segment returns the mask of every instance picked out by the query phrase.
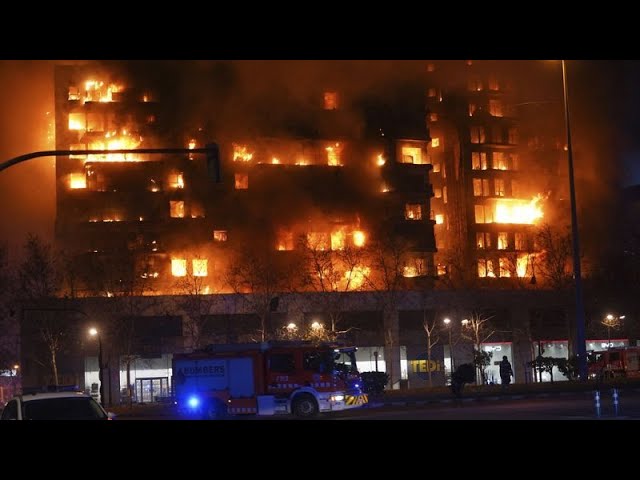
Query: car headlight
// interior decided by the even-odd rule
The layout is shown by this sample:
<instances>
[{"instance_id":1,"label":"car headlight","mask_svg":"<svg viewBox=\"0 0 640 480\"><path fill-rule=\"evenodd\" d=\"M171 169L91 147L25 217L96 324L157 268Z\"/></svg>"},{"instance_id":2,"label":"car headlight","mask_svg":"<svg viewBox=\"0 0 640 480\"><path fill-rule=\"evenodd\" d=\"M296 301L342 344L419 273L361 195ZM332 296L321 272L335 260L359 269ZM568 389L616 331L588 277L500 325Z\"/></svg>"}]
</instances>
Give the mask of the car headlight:
<instances>
[{"instance_id":1,"label":"car headlight","mask_svg":"<svg viewBox=\"0 0 640 480\"><path fill-rule=\"evenodd\" d=\"M344 400L344 395L334 395L330 397L330 401L337 402L339 402Z\"/></svg>"}]
</instances>

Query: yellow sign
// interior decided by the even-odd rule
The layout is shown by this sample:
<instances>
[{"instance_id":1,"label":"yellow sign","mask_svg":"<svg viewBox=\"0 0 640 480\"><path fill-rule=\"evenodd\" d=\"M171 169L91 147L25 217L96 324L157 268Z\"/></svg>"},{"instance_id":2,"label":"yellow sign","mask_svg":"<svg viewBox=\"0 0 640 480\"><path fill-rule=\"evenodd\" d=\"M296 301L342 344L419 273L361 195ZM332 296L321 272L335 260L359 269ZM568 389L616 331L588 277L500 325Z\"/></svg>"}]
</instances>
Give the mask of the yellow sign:
<instances>
[{"instance_id":1,"label":"yellow sign","mask_svg":"<svg viewBox=\"0 0 640 480\"><path fill-rule=\"evenodd\" d=\"M443 371L443 367L441 361L427 360L411 360L409 362L412 372L417 373L425 373L430 372Z\"/></svg>"}]
</instances>

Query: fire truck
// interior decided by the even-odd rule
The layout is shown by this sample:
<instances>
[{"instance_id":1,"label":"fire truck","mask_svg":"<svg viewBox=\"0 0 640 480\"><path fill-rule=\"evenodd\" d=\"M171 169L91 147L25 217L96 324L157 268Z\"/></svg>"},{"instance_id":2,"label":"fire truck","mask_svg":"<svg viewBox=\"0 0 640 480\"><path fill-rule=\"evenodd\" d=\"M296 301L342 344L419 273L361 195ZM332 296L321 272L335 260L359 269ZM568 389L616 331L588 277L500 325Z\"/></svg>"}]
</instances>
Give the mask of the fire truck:
<instances>
[{"instance_id":1,"label":"fire truck","mask_svg":"<svg viewBox=\"0 0 640 480\"><path fill-rule=\"evenodd\" d=\"M317 344L285 341L277 342L213 345L192 353L174 354L172 368L175 403L181 415L198 418L214 419L232 415L250 414L259 415L294 414L299 417L312 417L321 412L328 412L360 407L368 403L368 396L362 391L362 382L356 366L355 355L356 348L340 346L336 344Z\"/></svg>"},{"instance_id":2,"label":"fire truck","mask_svg":"<svg viewBox=\"0 0 640 480\"><path fill-rule=\"evenodd\" d=\"M602 351L589 352L588 362L589 378L603 379L621 377L640 378L640 347L617 347Z\"/></svg>"}]
</instances>

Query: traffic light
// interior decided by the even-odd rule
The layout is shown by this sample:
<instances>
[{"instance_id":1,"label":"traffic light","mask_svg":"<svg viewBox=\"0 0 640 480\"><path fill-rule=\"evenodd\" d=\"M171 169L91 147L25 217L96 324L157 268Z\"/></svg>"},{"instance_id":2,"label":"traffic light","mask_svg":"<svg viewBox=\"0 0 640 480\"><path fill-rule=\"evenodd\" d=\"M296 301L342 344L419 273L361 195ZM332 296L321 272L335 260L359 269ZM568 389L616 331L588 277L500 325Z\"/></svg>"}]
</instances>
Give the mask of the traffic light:
<instances>
[{"instance_id":1,"label":"traffic light","mask_svg":"<svg viewBox=\"0 0 640 480\"><path fill-rule=\"evenodd\" d=\"M206 154L207 171L210 178L216 183L220 183L221 179L220 170L220 163L219 148L216 143L209 143L204 147L209 150Z\"/></svg>"}]
</instances>

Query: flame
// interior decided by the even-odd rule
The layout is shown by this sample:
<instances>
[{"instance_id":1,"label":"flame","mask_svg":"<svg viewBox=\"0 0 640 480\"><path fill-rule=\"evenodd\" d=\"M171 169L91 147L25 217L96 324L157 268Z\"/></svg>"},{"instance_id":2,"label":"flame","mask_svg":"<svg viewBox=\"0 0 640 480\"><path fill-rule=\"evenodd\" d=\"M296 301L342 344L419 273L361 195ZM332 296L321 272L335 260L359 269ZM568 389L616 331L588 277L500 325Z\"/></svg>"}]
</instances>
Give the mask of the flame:
<instances>
[{"instance_id":1,"label":"flame","mask_svg":"<svg viewBox=\"0 0 640 480\"><path fill-rule=\"evenodd\" d=\"M86 128L86 118L84 113L70 113L68 120L68 129L72 131L84 131Z\"/></svg>"},{"instance_id":2,"label":"flame","mask_svg":"<svg viewBox=\"0 0 640 480\"><path fill-rule=\"evenodd\" d=\"M382 154L378 154L376 162L377 166L384 166L386 162L386 160L383 156Z\"/></svg>"},{"instance_id":3,"label":"flame","mask_svg":"<svg viewBox=\"0 0 640 480\"><path fill-rule=\"evenodd\" d=\"M302 158L301 158L296 161L295 165L299 166L303 166L308 165L308 161L306 159Z\"/></svg>"},{"instance_id":4,"label":"flame","mask_svg":"<svg viewBox=\"0 0 640 480\"><path fill-rule=\"evenodd\" d=\"M405 204L405 219L410 220L422 220L422 210L420 204Z\"/></svg>"},{"instance_id":5,"label":"flame","mask_svg":"<svg viewBox=\"0 0 640 480\"><path fill-rule=\"evenodd\" d=\"M527 273L530 255L525 253L521 253L517 255L516 266L517 277L525 277Z\"/></svg>"},{"instance_id":6,"label":"flame","mask_svg":"<svg viewBox=\"0 0 640 480\"><path fill-rule=\"evenodd\" d=\"M85 189L87 186L86 177L84 173L71 173L70 176L70 188L73 189Z\"/></svg>"},{"instance_id":7,"label":"flame","mask_svg":"<svg viewBox=\"0 0 640 480\"><path fill-rule=\"evenodd\" d=\"M185 214L184 201L170 201L170 216L173 218L184 218Z\"/></svg>"},{"instance_id":8,"label":"flame","mask_svg":"<svg viewBox=\"0 0 640 480\"><path fill-rule=\"evenodd\" d=\"M353 288L357 288L361 287L364 282L366 276L368 276L370 272L370 267L356 266L354 268L345 272L345 281L349 282L349 286Z\"/></svg>"},{"instance_id":9,"label":"flame","mask_svg":"<svg viewBox=\"0 0 640 480\"><path fill-rule=\"evenodd\" d=\"M403 271L403 276L407 278L411 278L419 276L418 275L418 270L416 266L404 266Z\"/></svg>"},{"instance_id":10,"label":"flame","mask_svg":"<svg viewBox=\"0 0 640 480\"><path fill-rule=\"evenodd\" d=\"M444 215L442 214L436 214L435 216L435 220L436 224L443 224L444 222Z\"/></svg>"},{"instance_id":11,"label":"flame","mask_svg":"<svg viewBox=\"0 0 640 480\"><path fill-rule=\"evenodd\" d=\"M390 192L390 188L385 184L383 184L381 188L381 192L383 193L387 193Z\"/></svg>"},{"instance_id":12,"label":"flame","mask_svg":"<svg viewBox=\"0 0 640 480\"><path fill-rule=\"evenodd\" d=\"M169 182L171 187L174 188L179 189L183 189L184 187L184 177L183 173L179 172L181 173L175 173L170 175Z\"/></svg>"},{"instance_id":13,"label":"flame","mask_svg":"<svg viewBox=\"0 0 640 480\"><path fill-rule=\"evenodd\" d=\"M280 164L280 160L278 158L274 157L273 156L271 163L274 164Z\"/></svg>"},{"instance_id":14,"label":"flame","mask_svg":"<svg viewBox=\"0 0 640 480\"><path fill-rule=\"evenodd\" d=\"M88 145L89 149L109 150L132 149L138 148L142 141L142 137L138 136L133 136L127 129L122 129L120 135L115 131L111 131L106 133L103 140L99 140L92 142ZM141 157L136 154L125 154L120 153L116 154L90 154L88 160L94 162L137 162L142 161Z\"/></svg>"},{"instance_id":15,"label":"flame","mask_svg":"<svg viewBox=\"0 0 640 480\"><path fill-rule=\"evenodd\" d=\"M77 99L82 100L83 103L88 102L114 102L113 94L121 92L124 90L124 86L119 84L111 83L105 89L105 85L104 81L88 80L84 84L84 98L78 93L72 93L70 88L69 97L71 99Z\"/></svg>"},{"instance_id":16,"label":"flame","mask_svg":"<svg viewBox=\"0 0 640 480\"><path fill-rule=\"evenodd\" d=\"M331 250L344 250L345 246L345 240L346 236L344 231L342 230L335 231L331 233Z\"/></svg>"},{"instance_id":17,"label":"flame","mask_svg":"<svg viewBox=\"0 0 640 480\"><path fill-rule=\"evenodd\" d=\"M327 155L327 161L329 166L342 166L340 157L341 151L339 142L334 144L336 145L326 147Z\"/></svg>"},{"instance_id":18,"label":"flame","mask_svg":"<svg viewBox=\"0 0 640 480\"><path fill-rule=\"evenodd\" d=\"M533 224L544 216L539 203L542 199L542 195L538 195L529 201L518 199L501 199L496 201L494 220L495 223L524 224Z\"/></svg>"},{"instance_id":19,"label":"flame","mask_svg":"<svg viewBox=\"0 0 640 480\"><path fill-rule=\"evenodd\" d=\"M321 251L329 250L331 246L331 237L327 233L321 232L309 232L307 235L307 240L311 249Z\"/></svg>"},{"instance_id":20,"label":"flame","mask_svg":"<svg viewBox=\"0 0 640 480\"><path fill-rule=\"evenodd\" d=\"M279 231L277 240L276 249L280 251L292 251L294 245L293 232L289 231Z\"/></svg>"},{"instance_id":21,"label":"flame","mask_svg":"<svg viewBox=\"0 0 640 480\"><path fill-rule=\"evenodd\" d=\"M223 242L227 241L227 231L225 230L214 230L213 236L215 241Z\"/></svg>"},{"instance_id":22,"label":"flame","mask_svg":"<svg viewBox=\"0 0 640 480\"><path fill-rule=\"evenodd\" d=\"M171 263L172 275L176 277L181 277L186 276L187 272L186 265L186 259L180 259L172 258Z\"/></svg>"},{"instance_id":23,"label":"flame","mask_svg":"<svg viewBox=\"0 0 640 480\"><path fill-rule=\"evenodd\" d=\"M207 259L193 259L192 261L193 275L196 277L206 277L208 274L208 263Z\"/></svg>"},{"instance_id":24,"label":"flame","mask_svg":"<svg viewBox=\"0 0 640 480\"><path fill-rule=\"evenodd\" d=\"M362 247L365 245L366 237L364 232L359 230L357 230L353 232L353 240L354 246L358 247Z\"/></svg>"},{"instance_id":25,"label":"flame","mask_svg":"<svg viewBox=\"0 0 640 480\"><path fill-rule=\"evenodd\" d=\"M246 146L233 143L233 161L241 161L246 162L251 161L253 157L253 153L248 151Z\"/></svg>"}]
</instances>

